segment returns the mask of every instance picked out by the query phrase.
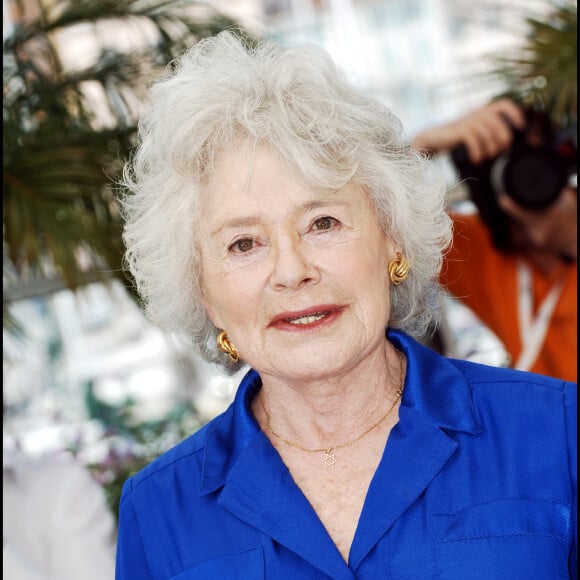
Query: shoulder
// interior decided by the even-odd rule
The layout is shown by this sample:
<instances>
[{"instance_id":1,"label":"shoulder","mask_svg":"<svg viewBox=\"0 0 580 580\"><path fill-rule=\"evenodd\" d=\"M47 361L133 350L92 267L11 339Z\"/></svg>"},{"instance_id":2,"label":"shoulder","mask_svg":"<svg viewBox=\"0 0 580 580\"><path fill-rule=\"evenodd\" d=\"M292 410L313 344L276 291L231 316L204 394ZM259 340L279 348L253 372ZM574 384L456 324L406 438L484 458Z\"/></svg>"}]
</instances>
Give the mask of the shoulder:
<instances>
[{"instance_id":1,"label":"shoulder","mask_svg":"<svg viewBox=\"0 0 580 580\"><path fill-rule=\"evenodd\" d=\"M226 412L213 419L174 447L165 452L135 474L124 483L123 497L141 488L155 487L172 474L189 472L188 480L193 481L200 478L202 473L204 452L208 434L218 426L225 418Z\"/></svg>"},{"instance_id":2,"label":"shoulder","mask_svg":"<svg viewBox=\"0 0 580 580\"><path fill-rule=\"evenodd\" d=\"M97 486L98 484L93 478L86 466L69 456L55 456L51 455L35 457L30 457L16 452L8 461L8 470L12 470L21 484L38 486L47 489L51 489L55 493L67 486L73 487L90 486Z\"/></svg>"},{"instance_id":3,"label":"shoulder","mask_svg":"<svg viewBox=\"0 0 580 580\"><path fill-rule=\"evenodd\" d=\"M526 371L521 371L513 369L488 365L466 360L456 359L448 359L463 375L471 385L498 384L515 384L530 385L530 388L541 388L554 389L558 391L562 391L567 388L574 388L576 385L561 379Z\"/></svg>"},{"instance_id":4,"label":"shoulder","mask_svg":"<svg viewBox=\"0 0 580 580\"><path fill-rule=\"evenodd\" d=\"M478 406L490 404L497 414L513 414L515 409L519 411L518 415L530 417L535 414L542 416L546 414L561 415L566 413L575 416L575 403L577 399L577 384L565 380L530 372L492 366L459 359L448 359L458 369L470 386L474 403Z\"/></svg>"},{"instance_id":5,"label":"shoulder","mask_svg":"<svg viewBox=\"0 0 580 580\"><path fill-rule=\"evenodd\" d=\"M93 476L88 467L72 458L56 456L47 456L38 458L20 457L13 459L9 467L5 468L4 477L4 497L12 497L15 502L26 502L26 512L39 520L50 517L54 519L54 532L64 529L60 524L66 521L69 526L85 517L106 519L112 528L113 516L107 504L105 492L101 485Z\"/></svg>"},{"instance_id":6,"label":"shoulder","mask_svg":"<svg viewBox=\"0 0 580 580\"><path fill-rule=\"evenodd\" d=\"M486 270L493 267L511 268L512 257L508 254L496 251L493 242L489 228L484 224L479 215L451 213L453 224L453 239L450 247L445 256L445 265L442 271L443 278L447 274L451 283L458 270L462 272L472 271L474 279L480 281L482 267Z\"/></svg>"},{"instance_id":7,"label":"shoulder","mask_svg":"<svg viewBox=\"0 0 580 580\"><path fill-rule=\"evenodd\" d=\"M449 212L452 219L454 230L454 234L457 240L464 238L470 241L482 240L491 241L488 229L483 222L480 216L476 213L473 214L469 213Z\"/></svg>"}]
</instances>

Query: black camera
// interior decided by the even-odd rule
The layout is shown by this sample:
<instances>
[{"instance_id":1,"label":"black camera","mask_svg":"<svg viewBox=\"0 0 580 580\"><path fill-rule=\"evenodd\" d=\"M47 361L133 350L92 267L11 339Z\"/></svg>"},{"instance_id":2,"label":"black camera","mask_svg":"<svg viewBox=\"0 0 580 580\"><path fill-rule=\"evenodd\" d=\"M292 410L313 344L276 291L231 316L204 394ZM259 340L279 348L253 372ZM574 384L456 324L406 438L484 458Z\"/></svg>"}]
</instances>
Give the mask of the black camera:
<instances>
[{"instance_id":1,"label":"black camera","mask_svg":"<svg viewBox=\"0 0 580 580\"><path fill-rule=\"evenodd\" d=\"M556 131L546 113L533 109L525 110L526 124L522 130L513 129L514 136L512 144L508 150L496 157L474 166L470 161L465 146L456 147L451 153L451 158L459 173L460 180L465 180L472 200L477 207L483 221L490 228L494 243L499 250L510 250L509 229L509 218L500 208L496 197L503 194L510 196L517 204L526 209L540 211L548 207L557 200L562 190L576 172L577 131L575 123Z\"/></svg>"}]
</instances>

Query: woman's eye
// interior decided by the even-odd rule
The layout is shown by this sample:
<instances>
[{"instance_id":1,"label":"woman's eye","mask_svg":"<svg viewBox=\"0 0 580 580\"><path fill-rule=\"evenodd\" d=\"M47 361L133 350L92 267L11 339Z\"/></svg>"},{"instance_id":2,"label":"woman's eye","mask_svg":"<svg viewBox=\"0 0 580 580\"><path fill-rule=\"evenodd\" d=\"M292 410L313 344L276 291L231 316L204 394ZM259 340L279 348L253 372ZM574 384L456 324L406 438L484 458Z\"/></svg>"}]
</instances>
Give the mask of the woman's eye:
<instances>
[{"instance_id":1,"label":"woman's eye","mask_svg":"<svg viewBox=\"0 0 580 580\"><path fill-rule=\"evenodd\" d=\"M333 218L328 216L324 216L315 220L313 224L313 229L318 231L325 230L329 230L333 228L336 224L337 220Z\"/></svg>"},{"instance_id":2,"label":"woman's eye","mask_svg":"<svg viewBox=\"0 0 580 580\"><path fill-rule=\"evenodd\" d=\"M231 251L242 253L248 252L253 249L254 245L254 241L249 238L246 238L235 241L229 248Z\"/></svg>"}]
</instances>

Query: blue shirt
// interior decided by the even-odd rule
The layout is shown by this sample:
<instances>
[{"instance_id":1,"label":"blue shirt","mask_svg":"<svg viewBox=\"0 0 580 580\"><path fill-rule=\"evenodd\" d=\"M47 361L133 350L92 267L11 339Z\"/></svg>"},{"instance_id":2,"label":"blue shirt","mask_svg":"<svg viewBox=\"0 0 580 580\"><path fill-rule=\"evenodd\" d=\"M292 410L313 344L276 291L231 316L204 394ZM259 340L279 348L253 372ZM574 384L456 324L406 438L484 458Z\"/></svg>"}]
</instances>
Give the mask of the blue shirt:
<instances>
[{"instance_id":1,"label":"blue shirt","mask_svg":"<svg viewBox=\"0 0 580 580\"><path fill-rule=\"evenodd\" d=\"M399 331L388 331L388 337L408 357L407 376L397 425L393 428L366 497L347 565L278 454L255 421L249 405L261 384L258 374L251 369L240 385L234 401L227 411L125 482L121 497L116 580L185 579L357 579L550 580L576 577L576 384L548 377L444 358Z\"/></svg>"}]
</instances>

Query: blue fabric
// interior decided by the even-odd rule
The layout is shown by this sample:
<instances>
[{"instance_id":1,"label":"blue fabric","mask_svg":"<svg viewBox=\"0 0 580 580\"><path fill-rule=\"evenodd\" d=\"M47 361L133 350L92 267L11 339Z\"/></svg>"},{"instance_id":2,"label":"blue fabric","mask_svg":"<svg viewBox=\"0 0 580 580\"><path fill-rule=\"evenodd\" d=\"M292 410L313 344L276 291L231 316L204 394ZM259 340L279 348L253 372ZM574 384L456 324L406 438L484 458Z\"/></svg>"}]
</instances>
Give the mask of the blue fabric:
<instances>
[{"instance_id":1,"label":"blue fabric","mask_svg":"<svg viewBox=\"0 0 580 580\"><path fill-rule=\"evenodd\" d=\"M227 411L127 481L121 498L116 580L185 579L370 579L537 580L576 578L577 547L576 532L576 385L543 376L443 358L399 331L388 331L388 338L407 355L408 366L399 422L393 429L367 495L352 546L347 566L316 515L250 411L250 403L261 384L256 372L250 370L240 385L235 400Z\"/></svg>"}]
</instances>

